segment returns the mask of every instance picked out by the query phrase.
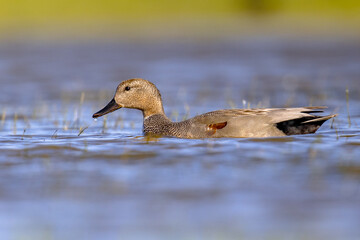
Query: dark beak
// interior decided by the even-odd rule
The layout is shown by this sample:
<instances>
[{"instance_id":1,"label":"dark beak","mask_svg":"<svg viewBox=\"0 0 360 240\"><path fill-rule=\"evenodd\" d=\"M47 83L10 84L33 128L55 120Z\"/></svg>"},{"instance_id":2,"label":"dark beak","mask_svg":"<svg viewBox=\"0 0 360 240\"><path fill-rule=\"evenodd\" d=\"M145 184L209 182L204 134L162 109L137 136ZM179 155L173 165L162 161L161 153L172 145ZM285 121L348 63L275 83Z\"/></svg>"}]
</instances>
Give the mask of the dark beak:
<instances>
[{"instance_id":1,"label":"dark beak","mask_svg":"<svg viewBox=\"0 0 360 240\"><path fill-rule=\"evenodd\" d=\"M116 103L114 99L112 99L104 108L92 115L94 116L91 117L96 118L97 118L104 115L114 111L122 107L120 105Z\"/></svg>"}]
</instances>

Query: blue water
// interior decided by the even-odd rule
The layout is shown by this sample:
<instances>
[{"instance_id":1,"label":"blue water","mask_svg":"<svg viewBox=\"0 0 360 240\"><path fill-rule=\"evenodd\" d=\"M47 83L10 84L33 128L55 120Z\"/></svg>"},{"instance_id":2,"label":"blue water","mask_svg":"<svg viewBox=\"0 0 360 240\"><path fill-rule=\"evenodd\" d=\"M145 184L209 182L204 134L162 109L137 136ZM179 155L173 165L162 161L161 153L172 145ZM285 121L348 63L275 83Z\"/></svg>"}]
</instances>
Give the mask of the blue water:
<instances>
[{"instance_id":1,"label":"blue water","mask_svg":"<svg viewBox=\"0 0 360 240\"><path fill-rule=\"evenodd\" d=\"M360 208L360 83L360 45L349 42L325 42L247 41L234 40L209 43L186 42L152 43L118 43L104 42L80 44L71 43L33 44L0 44L0 51L0 239L244 239L326 239L355 239L359 236ZM316 134L262 139L213 139L193 140L169 138L148 139L142 136L142 114L135 110L121 109L95 122L90 116L111 99L117 85L120 81L135 77L143 77L155 83L162 93L166 114L175 120L217 109L236 107L287 107L327 105L326 114L339 113L335 120L326 122ZM349 102L345 99L349 89Z\"/></svg>"}]
</instances>

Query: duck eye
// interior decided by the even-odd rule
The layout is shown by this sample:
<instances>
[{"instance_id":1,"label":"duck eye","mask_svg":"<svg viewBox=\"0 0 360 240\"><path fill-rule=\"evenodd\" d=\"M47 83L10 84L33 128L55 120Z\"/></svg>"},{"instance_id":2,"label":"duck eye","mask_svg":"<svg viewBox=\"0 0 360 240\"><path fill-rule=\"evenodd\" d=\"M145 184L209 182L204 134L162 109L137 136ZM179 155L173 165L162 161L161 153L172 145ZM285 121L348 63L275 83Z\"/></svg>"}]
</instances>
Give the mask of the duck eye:
<instances>
[{"instance_id":1,"label":"duck eye","mask_svg":"<svg viewBox=\"0 0 360 240\"><path fill-rule=\"evenodd\" d=\"M125 91L129 91L130 89L129 85L128 87L127 85L125 88Z\"/></svg>"}]
</instances>

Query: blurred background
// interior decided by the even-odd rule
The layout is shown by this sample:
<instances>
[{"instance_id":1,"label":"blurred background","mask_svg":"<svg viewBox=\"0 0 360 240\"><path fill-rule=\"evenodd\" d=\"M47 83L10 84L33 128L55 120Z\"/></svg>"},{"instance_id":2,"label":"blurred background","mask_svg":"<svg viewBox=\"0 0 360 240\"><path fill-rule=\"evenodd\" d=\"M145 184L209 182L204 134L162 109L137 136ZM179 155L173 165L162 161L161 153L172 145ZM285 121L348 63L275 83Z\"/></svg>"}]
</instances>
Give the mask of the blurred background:
<instances>
[{"instance_id":1,"label":"blurred background","mask_svg":"<svg viewBox=\"0 0 360 240\"><path fill-rule=\"evenodd\" d=\"M357 239L360 235L360 130L360 0L187 0L179 1L151 0L86 0L0 0L0 239L125 239L227 239ZM151 139L142 137L142 114L137 110L122 109L95 121L90 117L112 98L117 85L124 79L142 77L155 83L162 94L166 114L174 121L217 109L230 108L328 106L324 114L340 114L334 120L326 122L315 135L309 135L262 139L212 139L192 140L167 138Z\"/></svg>"},{"instance_id":2,"label":"blurred background","mask_svg":"<svg viewBox=\"0 0 360 240\"><path fill-rule=\"evenodd\" d=\"M178 37L195 38L225 38L233 36L251 37L261 35L276 37L280 36L305 37L355 37L359 36L360 18L360 2L355 0L290 0L212 0L206 1L198 0L177 2L164 0L153 1L149 0L140 1L120 0L89 1L81 0L74 1L60 0L47 1L41 0L23 0L13 1L1 0L0 19L0 31L3 39L12 38L50 38L54 40L64 39L71 40L79 38L84 39L110 39L114 38L148 40L166 38L174 39Z\"/></svg>"}]
</instances>

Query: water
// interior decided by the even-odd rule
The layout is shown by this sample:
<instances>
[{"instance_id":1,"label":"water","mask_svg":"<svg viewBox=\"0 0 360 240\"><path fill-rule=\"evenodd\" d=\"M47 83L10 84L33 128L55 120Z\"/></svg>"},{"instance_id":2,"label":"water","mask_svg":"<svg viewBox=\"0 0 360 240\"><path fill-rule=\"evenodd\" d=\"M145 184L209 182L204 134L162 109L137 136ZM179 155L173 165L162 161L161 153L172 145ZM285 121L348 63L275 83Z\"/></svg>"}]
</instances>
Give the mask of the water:
<instances>
[{"instance_id":1,"label":"water","mask_svg":"<svg viewBox=\"0 0 360 240\"><path fill-rule=\"evenodd\" d=\"M360 45L352 42L330 42L242 41L236 40L205 43L190 42L150 43L60 43L0 44L0 80L1 84L0 105L0 239L124 239L194 239L299 239L310 238L353 239L359 237L360 207L360 109ZM142 114L135 110L121 109L95 122L90 116L108 103L120 81L134 77L142 77L154 82L162 93L166 113L175 120L217 109L235 107L273 107L319 105L327 105L326 114L339 113L335 121L327 121L315 135L309 135L259 139L213 139L193 140L169 138L148 139L142 136ZM349 102L346 101L346 89L349 89ZM348 117L347 104L350 112L350 122Z\"/></svg>"}]
</instances>

